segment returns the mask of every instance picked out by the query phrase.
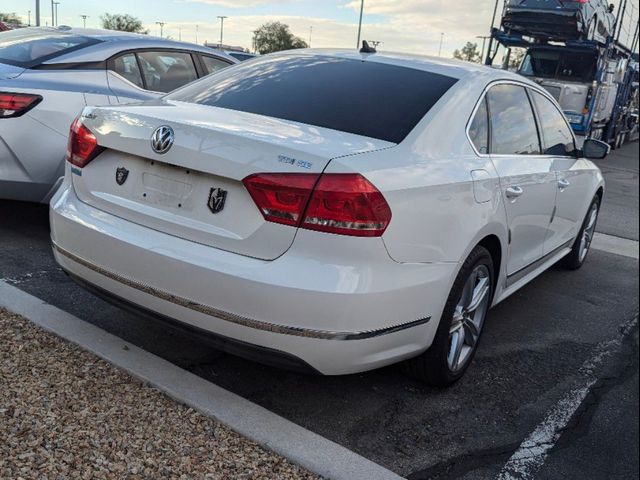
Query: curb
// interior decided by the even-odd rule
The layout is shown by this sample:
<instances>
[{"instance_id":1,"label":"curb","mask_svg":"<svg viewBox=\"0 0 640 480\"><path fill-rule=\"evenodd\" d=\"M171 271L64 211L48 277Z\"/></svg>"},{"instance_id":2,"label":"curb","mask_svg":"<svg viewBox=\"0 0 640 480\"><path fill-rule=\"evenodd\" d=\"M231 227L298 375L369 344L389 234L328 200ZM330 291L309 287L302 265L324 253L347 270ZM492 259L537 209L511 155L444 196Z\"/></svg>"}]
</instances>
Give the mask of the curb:
<instances>
[{"instance_id":1,"label":"curb","mask_svg":"<svg viewBox=\"0 0 640 480\"><path fill-rule=\"evenodd\" d=\"M322 477L339 480L398 480L402 477L344 447L277 415L262 407L178 367L167 361L135 346L128 344L119 338L0 280L0 305L17 314L22 315L41 328L83 348L163 392L170 397L214 419L265 448L278 454Z\"/></svg>"}]
</instances>

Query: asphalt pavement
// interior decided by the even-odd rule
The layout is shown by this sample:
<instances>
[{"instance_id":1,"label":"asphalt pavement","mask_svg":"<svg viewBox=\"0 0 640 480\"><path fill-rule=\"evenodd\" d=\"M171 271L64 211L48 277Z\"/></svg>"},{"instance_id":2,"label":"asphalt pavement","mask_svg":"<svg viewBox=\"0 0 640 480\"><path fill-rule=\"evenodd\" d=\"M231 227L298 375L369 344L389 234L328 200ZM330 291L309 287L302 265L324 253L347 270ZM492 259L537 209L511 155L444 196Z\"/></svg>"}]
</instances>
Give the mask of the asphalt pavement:
<instances>
[{"instance_id":1,"label":"asphalt pavement","mask_svg":"<svg viewBox=\"0 0 640 480\"><path fill-rule=\"evenodd\" d=\"M0 201L0 277L9 283L301 425L411 479L480 479L496 476L525 439L568 392L585 388L585 368L593 358L601 358L589 373L596 381L551 450L536 478L553 479L625 479L638 477L638 354L637 327L621 337L621 326L638 316L638 261L630 258L594 250L582 270L573 273L554 267L491 311L479 351L465 378L451 388L437 391L408 378L396 367L345 377L307 376L275 369L219 353L201 343L154 322L116 309L74 285L55 264L50 251L47 206ZM600 164L608 183L598 231L638 241L638 142L616 151ZM606 357L598 352L613 345Z\"/></svg>"}]
</instances>

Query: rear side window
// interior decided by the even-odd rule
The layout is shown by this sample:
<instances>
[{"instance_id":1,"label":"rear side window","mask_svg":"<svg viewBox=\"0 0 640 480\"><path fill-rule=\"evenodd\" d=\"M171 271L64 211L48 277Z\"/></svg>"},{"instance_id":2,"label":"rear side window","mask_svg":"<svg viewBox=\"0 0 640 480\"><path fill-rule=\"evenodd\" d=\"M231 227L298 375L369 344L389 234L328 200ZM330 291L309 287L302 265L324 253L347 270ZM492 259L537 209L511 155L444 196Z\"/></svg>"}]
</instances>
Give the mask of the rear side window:
<instances>
[{"instance_id":1,"label":"rear side window","mask_svg":"<svg viewBox=\"0 0 640 480\"><path fill-rule=\"evenodd\" d=\"M169 51L155 52L145 51L138 54L147 91L148 90L166 93L176 89L198 78L197 74L191 54L180 52L167 52Z\"/></svg>"},{"instance_id":2,"label":"rear side window","mask_svg":"<svg viewBox=\"0 0 640 480\"><path fill-rule=\"evenodd\" d=\"M129 53L116 58L113 67L114 71L132 83L141 88L144 88L144 84L139 66L135 54Z\"/></svg>"},{"instance_id":3,"label":"rear side window","mask_svg":"<svg viewBox=\"0 0 640 480\"><path fill-rule=\"evenodd\" d=\"M273 117L360 135L396 143L400 143L424 116L458 80L435 73L369 61L320 56L269 56L235 66L170 94L167 99L207 105Z\"/></svg>"},{"instance_id":4,"label":"rear side window","mask_svg":"<svg viewBox=\"0 0 640 480\"><path fill-rule=\"evenodd\" d=\"M510 84L503 84L492 87L487 94L488 105L491 123L491 153L507 155L533 155L541 153L540 143L535 118L529 98L524 87Z\"/></svg>"},{"instance_id":5,"label":"rear side window","mask_svg":"<svg viewBox=\"0 0 640 480\"><path fill-rule=\"evenodd\" d=\"M25 68L32 68L44 62L71 52L101 42L92 38L60 32L27 28L0 33L0 62Z\"/></svg>"},{"instance_id":6,"label":"rear side window","mask_svg":"<svg viewBox=\"0 0 640 480\"><path fill-rule=\"evenodd\" d=\"M539 93L534 91L529 91L532 97L538 113L538 117L541 124L541 129L544 146L544 153L548 155L565 156L574 156L576 152L576 148L573 135L564 116L549 99Z\"/></svg>"},{"instance_id":7,"label":"rear side window","mask_svg":"<svg viewBox=\"0 0 640 480\"><path fill-rule=\"evenodd\" d=\"M486 154L489 152L489 121L486 96L484 97L478 108L469 128L469 136L479 154Z\"/></svg>"}]
</instances>

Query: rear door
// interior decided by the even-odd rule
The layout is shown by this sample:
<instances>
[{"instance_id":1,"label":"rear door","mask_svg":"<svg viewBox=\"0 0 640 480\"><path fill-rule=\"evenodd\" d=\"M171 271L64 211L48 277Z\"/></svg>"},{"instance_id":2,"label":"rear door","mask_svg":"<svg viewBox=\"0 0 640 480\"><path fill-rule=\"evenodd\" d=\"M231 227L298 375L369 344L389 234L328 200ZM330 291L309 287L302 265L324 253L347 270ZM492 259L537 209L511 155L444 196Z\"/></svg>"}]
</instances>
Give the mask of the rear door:
<instances>
[{"instance_id":1,"label":"rear door","mask_svg":"<svg viewBox=\"0 0 640 480\"><path fill-rule=\"evenodd\" d=\"M555 207L557 180L552 158L542 154L537 126L532 106L525 88L518 84L505 83L491 87L487 94L491 134L490 150L492 159L500 177L504 203L509 227L509 256L507 260L507 273L514 282L522 274L527 274L527 269L544 255L544 243L549 231L550 223Z\"/></svg>"}]
</instances>

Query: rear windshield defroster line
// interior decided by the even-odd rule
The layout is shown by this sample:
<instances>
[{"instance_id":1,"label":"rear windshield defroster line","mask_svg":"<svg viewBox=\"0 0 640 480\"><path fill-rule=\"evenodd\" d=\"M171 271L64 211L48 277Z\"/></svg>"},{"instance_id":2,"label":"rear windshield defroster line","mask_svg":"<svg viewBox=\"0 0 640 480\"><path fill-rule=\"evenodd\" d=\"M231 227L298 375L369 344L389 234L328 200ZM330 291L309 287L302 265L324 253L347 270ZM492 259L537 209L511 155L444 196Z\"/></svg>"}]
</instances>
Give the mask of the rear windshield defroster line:
<instances>
[{"instance_id":1,"label":"rear windshield defroster line","mask_svg":"<svg viewBox=\"0 0 640 480\"><path fill-rule=\"evenodd\" d=\"M455 83L457 79L426 71L375 62L315 55L303 56L284 55L264 58L232 67L169 94L166 99L206 105L272 117L364 136L399 144L426 114Z\"/></svg>"}]
</instances>

